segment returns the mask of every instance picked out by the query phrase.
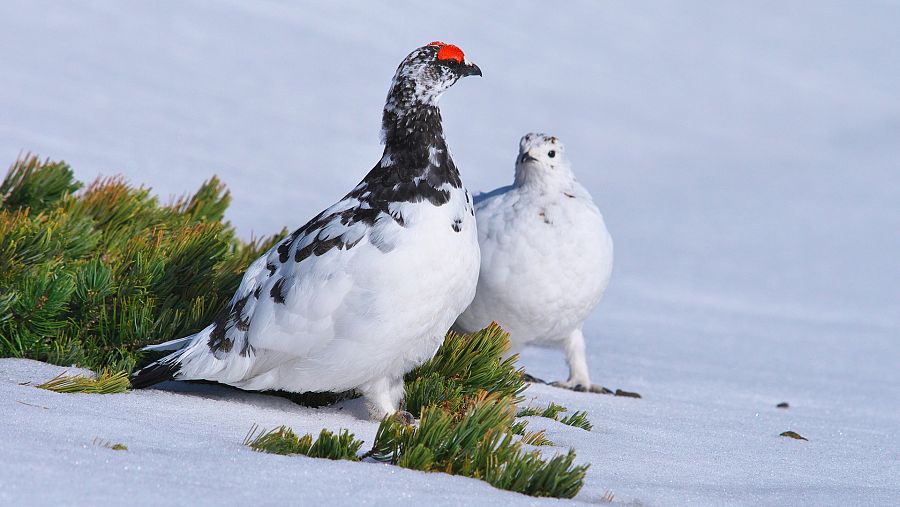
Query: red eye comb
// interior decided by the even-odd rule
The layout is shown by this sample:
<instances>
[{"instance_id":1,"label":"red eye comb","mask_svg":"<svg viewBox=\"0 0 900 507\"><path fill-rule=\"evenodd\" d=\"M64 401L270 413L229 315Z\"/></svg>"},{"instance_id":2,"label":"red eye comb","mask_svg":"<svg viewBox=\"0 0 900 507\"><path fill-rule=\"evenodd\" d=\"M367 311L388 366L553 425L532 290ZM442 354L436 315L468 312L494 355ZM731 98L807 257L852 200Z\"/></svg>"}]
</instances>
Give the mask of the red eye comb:
<instances>
[{"instance_id":1,"label":"red eye comb","mask_svg":"<svg viewBox=\"0 0 900 507\"><path fill-rule=\"evenodd\" d=\"M437 55L437 60L453 60L458 63L462 63L465 57L463 51L457 46L439 41L434 41L427 45L431 46L435 46L440 48Z\"/></svg>"}]
</instances>

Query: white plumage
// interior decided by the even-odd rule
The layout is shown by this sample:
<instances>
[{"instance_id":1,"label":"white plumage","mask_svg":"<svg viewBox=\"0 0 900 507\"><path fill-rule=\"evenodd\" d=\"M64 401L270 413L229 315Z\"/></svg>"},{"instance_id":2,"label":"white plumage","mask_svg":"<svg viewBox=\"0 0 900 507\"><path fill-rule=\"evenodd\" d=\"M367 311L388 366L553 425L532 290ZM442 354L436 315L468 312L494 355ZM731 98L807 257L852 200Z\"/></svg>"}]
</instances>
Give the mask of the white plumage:
<instances>
[{"instance_id":1,"label":"white plumage","mask_svg":"<svg viewBox=\"0 0 900 507\"><path fill-rule=\"evenodd\" d=\"M458 47L434 42L411 53L398 68L388 98L382 123L385 151L379 163L356 188L251 264L228 308L211 325L195 335L148 348L176 352L136 373L131 380L139 388L170 378L178 380L207 379L251 390L280 389L294 392L359 390L368 400L372 416L379 419L398 410L403 393L403 375L433 356L455 319L473 299L480 262L472 200L462 183L444 140L437 101L442 93L463 76L480 74L478 67L466 61Z\"/></svg>"},{"instance_id":2,"label":"white plumage","mask_svg":"<svg viewBox=\"0 0 900 507\"><path fill-rule=\"evenodd\" d=\"M464 331L474 331L495 320L510 332L511 354L530 344L558 347L565 351L570 371L569 380L556 384L578 390L600 390L591 383L585 356L583 323L599 302L610 280L613 262L613 244L601 214L586 189L578 183L572 171L563 146L556 137L539 134L528 134L521 139L514 184L475 197L476 216L482 260L476 296L469 308L457 319L456 327Z\"/></svg>"}]
</instances>

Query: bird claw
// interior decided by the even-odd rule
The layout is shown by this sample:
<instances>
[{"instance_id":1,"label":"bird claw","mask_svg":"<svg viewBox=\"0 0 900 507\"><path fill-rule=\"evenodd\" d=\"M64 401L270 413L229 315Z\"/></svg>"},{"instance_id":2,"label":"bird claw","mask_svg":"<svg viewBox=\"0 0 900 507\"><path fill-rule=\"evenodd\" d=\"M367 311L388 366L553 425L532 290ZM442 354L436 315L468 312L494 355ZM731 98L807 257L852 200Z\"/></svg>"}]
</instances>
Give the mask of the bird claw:
<instances>
[{"instance_id":1,"label":"bird claw","mask_svg":"<svg viewBox=\"0 0 900 507\"><path fill-rule=\"evenodd\" d=\"M523 373L521 378L525 382L543 384L547 384L547 382L539 378L533 376L527 373Z\"/></svg>"},{"instance_id":2,"label":"bird claw","mask_svg":"<svg viewBox=\"0 0 900 507\"><path fill-rule=\"evenodd\" d=\"M567 382L556 381L549 384L555 387L567 389L578 392L588 392L600 394L613 394L613 391L597 384L586 384Z\"/></svg>"},{"instance_id":3,"label":"bird claw","mask_svg":"<svg viewBox=\"0 0 900 507\"><path fill-rule=\"evenodd\" d=\"M600 394L613 394L613 391L603 386L596 384L592 384L590 390L590 392Z\"/></svg>"}]
</instances>

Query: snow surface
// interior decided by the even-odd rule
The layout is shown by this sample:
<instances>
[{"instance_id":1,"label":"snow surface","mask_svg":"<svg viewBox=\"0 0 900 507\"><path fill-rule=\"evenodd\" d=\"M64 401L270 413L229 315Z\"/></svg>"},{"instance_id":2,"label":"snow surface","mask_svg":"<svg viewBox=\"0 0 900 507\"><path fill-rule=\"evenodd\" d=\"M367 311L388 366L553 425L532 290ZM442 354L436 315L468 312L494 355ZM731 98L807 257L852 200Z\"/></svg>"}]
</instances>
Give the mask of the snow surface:
<instances>
[{"instance_id":1,"label":"snow surface","mask_svg":"<svg viewBox=\"0 0 900 507\"><path fill-rule=\"evenodd\" d=\"M651 505L789 504L793 505L898 504L900 494L900 72L900 2L886 0L865 2L700 2L696 1L521 3L355 3L130 1L0 2L0 158L10 162L23 150L69 161L81 179L120 172L168 197L193 189L217 172L235 195L228 216L243 234L267 234L300 224L351 189L381 156L378 138L381 107L395 66L412 48L435 39L454 42L483 69L484 78L463 80L442 100L448 141L470 190L488 190L511 182L518 137L534 129L556 134L565 142L576 173L600 206L616 243L616 265L608 294L586 329L592 378L605 386L640 391L642 400L574 393L537 385L527 395L588 411L595 427L591 433L541 419L531 424L592 465L578 500L596 503L608 488L618 502ZM261 455L239 446L250 424L289 424L302 431L346 427L369 439L376 425L351 416L358 407L304 409L277 398L216 388L139 392L116 396L60 395L18 384L53 377L58 368L20 360L0 362L0 505L79 504L270 503L381 504L394 500L448 504L550 503L496 490L478 481L405 471L393 467ZM553 380L566 376L561 354L529 349L523 360L532 374ZM90 444L97 437L129 445L129 451L116 452ZM811 439L806 443L777 436L789 428Z\"/></svg>"}]
</instances>

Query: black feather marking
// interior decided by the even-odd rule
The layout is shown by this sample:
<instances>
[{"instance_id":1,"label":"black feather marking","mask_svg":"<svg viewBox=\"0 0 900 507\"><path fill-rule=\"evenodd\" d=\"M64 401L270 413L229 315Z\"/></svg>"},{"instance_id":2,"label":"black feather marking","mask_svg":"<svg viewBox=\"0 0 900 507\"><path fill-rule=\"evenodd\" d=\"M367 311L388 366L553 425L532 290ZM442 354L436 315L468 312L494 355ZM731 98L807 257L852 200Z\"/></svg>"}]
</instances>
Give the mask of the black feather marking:
<instances>
[{"instance_id":1,"label":"black feather marking","mask_svg":"<svg viewBox=\"0 0 900 507\"><path fill-rule=\"evenodd\" d=\"M293 242L293 236L292 238L282 243L278 246L277 251L279 255L279 262L283 263L287 262L289 255L289 251L291 246Z\"/></svg>"},{"instance_id":2,"label":"black feather marking","mask_svg":"<svg viewBox=\"0 0 900 507\"><path fill-rule=\"evenodd\" d=\"M275 282L270 290L270 295L273 299L276 304L285 304L285 298L283 292L283 287L285 279L281 278Z\"/></svg>"},{"instance_id":3,"label":"black feather marking","mask_svg":"<svg viewBox=\"0 0 900 507\"><path fill-rule=\"evenodd\" d=\"M180 366L176 361L172 360L167 361L165 359L152 363L132 374L129 379L133 389L142 389L166 381L174 379L175 375L180 372Z\"/></svg>"},{"instance_id":4,"label":"black feather marking","mask_svg":"<svg viewBox=\"0 0 900 507\"><path fill-rule=\"evenodd\" d=\"M311 255L313 248L313 243L305 247L297 250L294 257L294 261L298 263L305 259Z\"/></svg>"},{"instance_id":5,"label":"black feather marking","mask_svg":"<svg viewBox=\"0 0 900 507\"><path fill-rule=\"evenodd\" d=\"M249 294L239 299L229 308L227 308L220 313L215 320L213 329L207 342L210 349L214 354L219 353L227 353L231 351L234 344L232 339L226 337L226 331L231 327L235 327L240 331L244 332L249 329L250 323L250 317L245 318L242 314L245 306L250 297L256 296Z\"/></svg>"},{"instance_id":6,"label":"black feather marking","mask_svg":"<svg viewBox=\"0 0 900 507\"><path fill-rule=\"evenodd\" d=\"M225 335L227 321L227 317L223 319L217 318L214 324L214 327L208 340L208 346L213 353L221 351L226 353L230 351L233 345L230 339L227 339Z\"/></svg>"},{"instance_id":7,"label":"black feather marking","mask_svg":"<svg viewBox=\"0 0 900 507\"><path fill-rule=\"evenodd\" d=\"M451 228L456 232L460 232L462 228L462 218L457 217L459 218L454 219L453 224L452 222Z\"/></svg>"}]
</instances>

